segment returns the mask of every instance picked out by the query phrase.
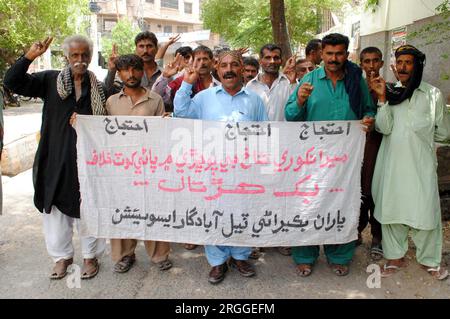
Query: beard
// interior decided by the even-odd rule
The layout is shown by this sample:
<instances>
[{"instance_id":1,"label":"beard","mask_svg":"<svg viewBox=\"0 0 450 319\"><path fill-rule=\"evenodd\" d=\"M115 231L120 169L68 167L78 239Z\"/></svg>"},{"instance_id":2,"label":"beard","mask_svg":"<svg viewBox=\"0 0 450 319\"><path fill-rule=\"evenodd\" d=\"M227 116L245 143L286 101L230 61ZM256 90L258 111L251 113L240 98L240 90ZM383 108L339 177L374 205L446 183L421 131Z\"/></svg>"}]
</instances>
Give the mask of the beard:
<instances>
[{"instance_id":1,"label":"beard","mask_svg":"<svg viewBox=\"0 0 450 319\"><path fill-rule=\"evenodd\" d=\"M140 87L141 83L141 81L138 81L130 83L127 81L128 82L124 82L124 85L129 88L134 88L132 89Z\"/></svg>"}]
</instances>

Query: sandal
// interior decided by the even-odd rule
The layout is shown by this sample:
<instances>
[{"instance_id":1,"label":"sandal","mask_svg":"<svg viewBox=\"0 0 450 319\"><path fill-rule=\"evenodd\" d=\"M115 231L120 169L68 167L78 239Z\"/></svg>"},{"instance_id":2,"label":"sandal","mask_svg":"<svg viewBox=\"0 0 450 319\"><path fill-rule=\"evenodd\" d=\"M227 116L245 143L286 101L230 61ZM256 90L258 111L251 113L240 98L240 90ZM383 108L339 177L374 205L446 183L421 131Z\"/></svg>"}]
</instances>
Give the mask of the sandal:
<instances>
[{"instance_id":1,"label":"sandal","mask_svg":"<svg viewBox=\"0 0 450 319\"><path fill-rule=\"evenodd\" d=\"M98 258L91 258L89 259L84 259L84 263L82 272L81 279L90 279L94 277L98 274L100 265L97 259Z\"/></svg>"},{"instance_id":2,"label":"sandal","mask_svg":"<svg viewBox=\"0 0 450 319\"><path fill-rule=\"evenodd\" d=\"M402 269L406 267L406 262L403 261L400 265L395 265L391 263L391 265L389 262L384 265L382 270L381 273L381 277L383 278L387 278L391 276L396 273Z\"/></svg>"},{"instance_id":3,"label":"sandal","mask_svg":"<svg viewBox=\"0 0 450 319\"><path fill-rule=\"evenodd\" d=\"M383 252L382 248L381 243L375 243L377 244L372 243L371 249L370 252L370 256L373 260L377 261L382 259L383 257Z\"/></svg>"},{"instance_id":4,"label":"sandal","mask_svg":"<svg viewBox=\"0 0 450 319\"><path fill-rule=\"evenodd\" d=\"M291 247L279 247L277 248L279 253L285 256L291 256Z\"/></svg>"},{"instance_id":5,"label":"sandal","mask_svg":"<svg viewBox=\"0 0 450 319\"><path fill-rule=\"evenodd\" d=\"M186 243L185 245L184 243L184 248L188 250L195 250L193 249L197 248L198 245L194 244L190 244Z\"/></svg>"},{"instance_id":6,"label":"sandal","mask_svg":"<svg viewBox=\"0 0 450 319\"><path fill-rule=\"evenodd\" d=\"M298 264L296 269L296 273L300 276L303 277L307 277L311 275L313 270L313 265L311 264Z\"/></svg>"},{"instance_id":7,"label":"sandal","mask_svg":"<svg viewBox=\"0 0 450 319\"><path fill-rule=\"evenodd\" d=\"M173 265L172 262L168 259L165 260L157 263L156 264L159 268L159 270L164 271L169 269L172 268Z\"/></svg>"},{"instance_id":8,"label":"sandal","mask_svg":"<svg viewBox=\"0 0 450 319\"><path fill-rule=\"evenodd\" d=\"M429 267L422 265L422 266L434 279L439 280L443 280L447 278L449 274L447 270L446 269L442 269L440 266L436 267Z\"/></svg>"},{"instance_id":9,"label":"sandal","mask_svg":"<svg viewBox=\"0 0 450 319\"><path fill-rule=\"evenodd\" d=\"M67 274L67 269L73 262L73 258L69 258L71 259L61 259L55 263L55 265L53 269L53 273L49 276L50 279L54 279L56 280L64 278Z\"/></svg>"},{"instance_id":10,"label":"sandal","mask_svg":"<svg viewBox=\"0 0 450 319\"><path fill-rule=\"evenodd\" d=\"M118 262L114 265L113 271L117 273L124 273L128 271L129 271L135 262L136 258L135 259L135 254L134 254L130 256L125 256Z\"/></svg>"},{"instance_id":11,"label":"sandal","mask_svg":"<svg viewBox=\"0 0 450 319\"><path fill-rule=\"evenodd\" d=\"M348 275L349 271L349 267L348 265L334 264L330 264L331 267L333 272L338 276L344 276Z\"/></svg>"}]
</instances>

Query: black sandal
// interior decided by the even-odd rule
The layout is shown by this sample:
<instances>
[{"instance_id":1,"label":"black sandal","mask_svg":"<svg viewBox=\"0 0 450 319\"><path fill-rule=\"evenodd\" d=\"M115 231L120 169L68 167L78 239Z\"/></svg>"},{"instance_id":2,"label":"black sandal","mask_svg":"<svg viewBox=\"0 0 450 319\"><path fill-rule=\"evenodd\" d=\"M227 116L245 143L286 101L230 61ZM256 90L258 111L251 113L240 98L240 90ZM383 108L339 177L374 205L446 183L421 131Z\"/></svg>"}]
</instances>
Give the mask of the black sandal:
<instances>
[{"instance_id":1,"label":"black sandal","mask_svg":"<svg viewBox=\"0 0 450 319\"><path fill-rule=\"evenodd\" d=\"M384 255L383 256L383 252L382 247L380 243L375 243L377 244L372 243L371 249L370 251L370 255L373 260L377 261L382 259Z\"/></svg>"},{"instance_id":2,"label":"black sandal","mask_svg":"<svg viewBox=\"0 0 450 319\"><path fill-rule=\"evenodd\" d=\"M117 262L114 266L114 272L120 273L124 273L130 270L133 265L135 262L135 254L132 255L123 257L119 262Z\"/></svg>"},{"instance_id":3,"label":"black sandal","mask_svg":"<svg viewBox=\"0 0 450 319\"><path fill-rule=\"evenodd\" d=\"M173 265L172 262L168 259L165 260L157 263L157 265L161 271L164 271L169 269L172 268Z\"/></svg>"}]
</instances>

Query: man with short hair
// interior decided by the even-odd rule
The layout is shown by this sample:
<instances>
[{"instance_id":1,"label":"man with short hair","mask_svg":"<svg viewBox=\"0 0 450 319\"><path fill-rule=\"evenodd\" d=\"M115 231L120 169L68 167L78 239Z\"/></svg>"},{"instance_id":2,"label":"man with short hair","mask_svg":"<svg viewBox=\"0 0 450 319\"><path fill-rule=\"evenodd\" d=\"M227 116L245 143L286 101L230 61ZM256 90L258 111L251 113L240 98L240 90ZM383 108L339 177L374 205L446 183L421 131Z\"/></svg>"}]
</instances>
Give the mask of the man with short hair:
<instances>
[{"instance_id":1,"label":"man with short hair","mask_svg":"<svg viewBox=\"0 0 450 319\"><path fill-rule=\"evenodd\" d=\"M55 263L50 279L61 279L66 275L68 266L73 263L74 250L72 241L74 224L78 227L80 215L80 196L77 170L76 133L68 122L74 112L81 114L98 115L106 114L105 104L106 100L105 89L92 72L87 70L92 57L93 46L92 41L85 37L77 35L66 38L61 46L69 65L61 71L52 70L26 74L30 64L47 50L52 40L51 36L40 42L35 42L24 56L20 57L5 74L5 86L17 93L25 96L38 97L44 100L40 140L33 167L33 179L35 191L34 202L39 211L43 213L44 234L48 253ZM105 240L81 236L81 247L84 263L81 278L86 279L96 276L99 270L98 260L105 248Z\"/></svg>"},{"instance_id":2,"label":"man with short hair","mask_svg":"<svg viewBox=\"0 0 450 319\"><path fill-rule=\"evenodd\" d=\"M221 81L221 85L201 91L192 98L192 89L200 76L197 65L187 69L185 73L183 82L174 99L174 117L221 121L225 120L238 122L245 121L268 121L267 114L263 102L258 95L243 86L242 77L243 62L241 54L236 51L225 51L219 54L217 68L219 77ZM247 247L205 245L205 253L209 263L212 267L210 272L208 281L212 284L216 284L222 281L228 268L227 261L240 272L241 276L250 277L255 275L255 271L252 265L247 261L251 252L251 248Z\"/></svg>"},{"instance_id":3,"label":"man with short hair","mask_svg":"<svg viewBox=\"0 0 450 319\"><path fill-rule=\"evenodd\" d=\"M175 57L178 53L179 54L183 57L182 58L181 62L178 68L178 73L175 77L175 78L182 75L186 66L188 66L193 56L193 51L191 47L187 46L185 46L178 48L175 52Z\"/></svg>"},{"instance_id":4,"label":"man with short hair","mask_svg":"<svg viewBox=\"0 0 450 319\"><path fill-rule=\"evenodd\" d=\"M203 90L220 84L211 74L214 65L213 54L209 48L205 46L198 46L193 52L193 62L198 68L199 77L193 87L192 96ZM170 81L172 77L178 72L179 64L174 62L168 64L161 75L154 84L152 90L162 96L164 102L166 106L166 111L170 112L173 111L173 102L176 92L180 88L183 81L184 75L181 75L174 80Z\"/></svg>"},{"instance_id":5,"label":"man with short hair","mask_svg":"<svg viewBox=\"0 0 450 319\"><path fill-rule=\"evenodd\" d=\"M145 31L136 35L135 40L135 53L143 59L144 63L144 75L141 82L141 86L151 89L157 78L161 75L162 71L158 66L155 59L158 49L158 41L156 36L153 32ZM110 57L108 65L109 70L105 82L106 88L111 95L120 92L124 84L115 82L116 70L114 61L116 57L117 52L113 52L113 55Z\"/></svg>"},{"instance_id":6,"label":"man with short hair","mask_svg":"<svg viewBox=\"0 0 450 319\"><path fill-rule=\"evenodd\" d=\"M362 201L360 211L360 219L358 229L358 240L357 244L362 244L362 232L369 222L372 237L370 253L370 257L374 260L379 260L383 257L383 253L381 241L382 239L381 224L374 218L374 205L371 188L374 169L377 155L383 135L376 131L371 131L366 133L366 140L363 165L361 171L361 181ZM360 52L360 65L366 75L366 79L373 102L376 105L378 101L378 94L370 87L370 80L380 76L380 70L384 64L381 51L375 47L367 47Z\"/></svg>"},{"instance_id":7,"label":"man with short hair","mask_svg":"<svg viewBox=\"0 0 450 319\"><path fill-rule=\"evenodd\" d=\"M310 61L315 65L313 66L317 66L321 63L322 59L322 40L318 39L313 39L308 42L308 43L305 49L305 52L306 60Z\"/></svg>"},{"instance_id":8,"label":"man with short hair","mask_svg":"<svg viewBox=\"0 0 450 319\"><path fill-rule=\"evenodd\" d=\"M376 129L384 135L377 158L373 179L372 188L375 205L375 218L381 223L383 235L382 241L384 254L387 261L381 273L382 277L388 277L408 265L404 257L408 249L408 235L410 231L416 248L416 257L419 264L435 279L442 280L447 279L448 271L441 267L443 235L437 177L437 164L435 143L450 139L450 116L447 111L441 91L422 80L423 71L425 63L425 54L411 45L404 45L395 50L396 67L400 81L395 84L386 84L381 77L373 78L371 82L373 90L380 96L376 121Z\"/></svg>"},{"instance_id":9,"label":"man with short hair","mask_svg":"<svg viewBox=\"0 0 450 319\"><path fill-rule=\"evenodd\" d=\"M300 81L303 77L303 76L312 71L317 67L309 60L305 59L300 59L298 60L297 60L295 68L296 68L296 76L298 81Z\"/></svg>"},{"instance_id":10,"label":"man with short hair","mask_svg":"<svg viewBox=\"0 0 450 319\"><path fill-rule=\"evenodd\" d=\"M361 69L356 65L348 60L348 52L349 38L343 35L332 33L322 39L322 58L325 65L313 71L304 76L297 89L290 97L285 108L286 117L287 121L335 121L362 120L362 124L372 128L375 112L373 103L370 97L367 85L363 79ZM328 262L337 276L346 276L349 271L349 264L352 260L355 248L355 240L347 243L330 245L324 245L324 249ZM292 248L292 255L297 267L298 274L303 277L309 276L312 272L313 266L319 256L320 246L304 246Z\"/></svg>"},{"instance_id":11,"label":"man with short hair","mask_svg":"<svg viewBox=\"0 0 450 319\"><path fill-rule=\"evenodd\" d=\"M285 121L284 108L289 97L295 89L297 84L295 70L288 75L279 72L282 64L282 49L278 46L274 44L265 44L260 50L259 56L262 72L255 77L246 84L246 88L256 93L263 100L270 121ZM285 256L288 256L292 253L290 247L277 247L278 252ZM249 258L258 259L260 254L261 248L256 247Z\"/></svg>"},{"instance_id":12,"label":"man with short hair","mask_svg":"<svg viewBox=\"0 0 450 319\"><path fill-rule=\"evenodd\" d=\"M244 69L243 71L243 75L244 85L248 84L247 83L258 75L260 65L259 64L258 60L252 57L245 57L243 60Z\"/></svg>"},{"instance_id":13,"label":"man with short hair","mask_svg":"<svg viewBox=\"0 0 450 319\"><path fill-rule=\"evenodd\" d=\"M144 74L144 62L139 56L132 54L118 57L115 63L120 78L125 87L118 93L109 97L106 103L107 115L148 116L162 116L164 113L164 104L161 97L157 94L144 87L140 84ZM111 245L111 258L115 262L114 271L118 273L125 273L132 267L135 261L135 249L138 241L134 239L110 239ZM160 270L167 270L172 267L172 263L168 258L170 250L170 243L168 242L145 240L144 243L147 253Z\"/></svg>"},{"instance_id":14,"label":"man with short hair","mask_svg":"<svg viewBox=\"0 0 450 319\"><path fill-rule=\"evenodd\" d=\"M260 96L265 105L269 120L272 121L285 121L284 111L284 107L289 97L295 89L297 82L295 73L289 75L289 79L287 75L280 73L280 68L282 64L282 49L278 46L274 44L265 44L260 50L260 65L262 69L262 73L258 75L247 83L246 88L250 89Z\"/></svg>"}]
</instances>

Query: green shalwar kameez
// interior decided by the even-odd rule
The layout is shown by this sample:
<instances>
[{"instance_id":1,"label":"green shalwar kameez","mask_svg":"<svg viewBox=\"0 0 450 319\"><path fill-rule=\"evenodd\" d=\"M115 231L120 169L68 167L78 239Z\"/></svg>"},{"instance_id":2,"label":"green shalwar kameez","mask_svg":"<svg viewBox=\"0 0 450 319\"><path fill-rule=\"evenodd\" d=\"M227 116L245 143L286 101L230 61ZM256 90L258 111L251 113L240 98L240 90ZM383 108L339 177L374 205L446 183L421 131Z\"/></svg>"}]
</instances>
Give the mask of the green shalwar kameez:
<instances>
[{"instance_id":1,"label":"green shalwar kameez","mask_svg":"<svg viewBox=\"0 0 450 319\"><path fill-rule=\"evenodd\" d=\"M290 97L285 108L286 121L308 121L359 120L351 108L348 95L345 89L344 80L338 80L335 87L333 87L332 81L327 78L324 66L305 75L296 89ZM331 264L346 265L352 260L355 248L355 241L342 244L324 245L324 250L328 260ZM303 246L292 248L292 255L293 259L296 264L313 264L319 256L319 252L320 246ZM361 105L364 116L375 117L375 107L369 93L365 80L361 78L360 86L362 95L361 98ZM313 91L303 107L300 109L297 103L297 93L300 86L306 82L311 83L314 87Z\"/></svg>"}]
</instances>

